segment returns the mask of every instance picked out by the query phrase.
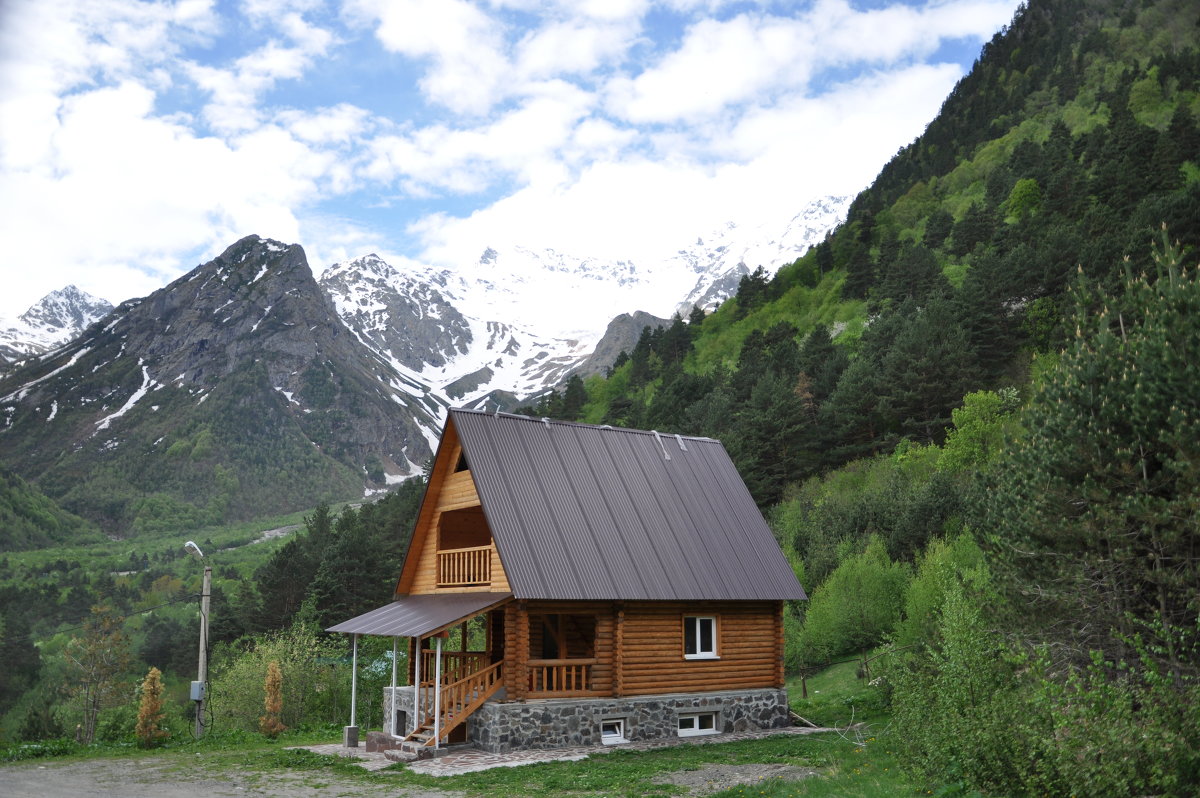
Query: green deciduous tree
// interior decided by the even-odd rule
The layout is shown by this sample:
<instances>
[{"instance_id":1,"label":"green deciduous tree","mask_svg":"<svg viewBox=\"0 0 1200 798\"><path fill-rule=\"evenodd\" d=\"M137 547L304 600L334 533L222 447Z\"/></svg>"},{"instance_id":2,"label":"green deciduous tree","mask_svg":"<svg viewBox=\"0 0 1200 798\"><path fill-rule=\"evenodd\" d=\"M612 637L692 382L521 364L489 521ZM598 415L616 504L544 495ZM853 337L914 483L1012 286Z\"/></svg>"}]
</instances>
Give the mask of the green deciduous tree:
<instances>
[{"instance_id":1,"label":"green deciduous tree","mask_svg":"<svg viewBox=\"0 0 1200 798\"><path fill-rule=\"evenodd\" d=\"M880 643L899 619L902 598L909 576L907 564L891 562L882 540L872 538L863 551L849 554L825 581L812 594L802 631L801 645L810 661L827 661L838 655L862 652Z\"/></svg>"},{"instance_id":2,"label":"green deciduous tree","mask_svg":"<svg viewBox=\"0 0 1200 798\"><path fill-rule=\"evenodd\" d=\"M122 626L122 620L106 606L98 605L92 608L91 615L84 623L82 636L71 639L65 649L70 675L73 680L73 693L79 699L82 716L80 740L90 745L95 736L97 720L101 711L121 703L125 695L125 681L131 660L130 641Z\"/></svg>"},{"instance_id":3,"label":"green deciduous tree","mask_svg":"<svg viewBox=\"0 0 1200 798\"><path fill-rule=\"evenodd\" d=\"M1022 178L1016 182L1011 191L1005 204L1005 210L1010 218L1019 220L1038 211L1042 202L1042 190L1035 178Z\"/></svg>"}]
</instances>

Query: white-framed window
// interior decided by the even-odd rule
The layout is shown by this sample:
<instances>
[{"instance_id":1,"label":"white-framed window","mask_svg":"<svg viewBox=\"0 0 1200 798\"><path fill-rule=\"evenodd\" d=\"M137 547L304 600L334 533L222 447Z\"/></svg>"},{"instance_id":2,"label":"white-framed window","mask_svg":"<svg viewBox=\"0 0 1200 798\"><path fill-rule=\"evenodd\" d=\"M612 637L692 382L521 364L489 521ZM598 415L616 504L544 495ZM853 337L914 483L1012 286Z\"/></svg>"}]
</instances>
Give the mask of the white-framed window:
<instances>
[{"instance_id":1,"label":"white-framed window","mask_svg":"<svg viewBox=\"0 0 1200 798\"><path fill-rule=\"evenodd\" d=\"M714 734L718 732L715 712L711 712L705 713L681 714L678 718L678 737Z\"/></svg>"},{"instance_id":2,"label":"white-framed window","mask_svg":"<svg viewBox=\"0 0 1200 798\"><path fill-rule=\"evenodd\" d=\"M713 659L718 658L717 647L717 619L713 616L684 616L684 653L685 659Z\"/></svg>"},{"instance_id":3,"label":"white-framed window","mask_svg":"<svg viewBox=\"0 0 1200 798\"><path fill-rule=\"evenodd\" d=\"M601 720L601 742L604 744L615 744L629 742L625 736L625 723L623 718L615 718Z\"/></svg>"}]
</instances>

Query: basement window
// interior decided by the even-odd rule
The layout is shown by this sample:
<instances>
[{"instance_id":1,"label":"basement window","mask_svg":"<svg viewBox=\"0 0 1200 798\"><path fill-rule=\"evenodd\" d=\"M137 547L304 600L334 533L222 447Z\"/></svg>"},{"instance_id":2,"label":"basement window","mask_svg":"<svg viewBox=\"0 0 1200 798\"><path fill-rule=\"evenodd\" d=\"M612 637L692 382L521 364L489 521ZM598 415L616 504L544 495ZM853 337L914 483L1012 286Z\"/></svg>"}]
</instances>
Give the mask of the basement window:
<instances>
[{"instance_id":1,"label":"basement window","mask_svg":"<svg viewBox=\"0 0 1200 798\"><path fill-rule=\"evenodd\" d=\"M716 721L716 713L708 712L709 713L681 714L678 719L678 737L714 734L718 732Z\"/></svg>"},{"instance_id":2,"label":"basement window","mask_svg":"<svg viewBox=\"0 0 1200 798\"><path fill-rule=\"evenodd\" d=\"M604 744L616 744L628 742L624 732L625 726L624 719L606 719L601 721L601 742Z\"/></svg>"},{"instance_id":3,"label":"basement window","mask_svg":"<svg viewBox=\"0 0 1200 798\"><path fill-rule=\"evenodd\" d=\"M717 622L715 616L684 616L684 659L714 659L718 658L716 643L717 637Z\"/></svg>"}]
</instances>

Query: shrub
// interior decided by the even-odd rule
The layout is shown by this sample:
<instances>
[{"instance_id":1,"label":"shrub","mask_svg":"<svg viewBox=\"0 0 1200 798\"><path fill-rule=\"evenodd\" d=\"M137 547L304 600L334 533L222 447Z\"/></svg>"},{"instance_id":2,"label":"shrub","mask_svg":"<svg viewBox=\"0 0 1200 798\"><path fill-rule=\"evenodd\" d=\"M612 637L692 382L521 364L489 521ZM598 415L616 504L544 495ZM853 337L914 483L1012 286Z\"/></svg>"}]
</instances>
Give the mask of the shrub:
<instances>
[{"instance_id":1,"label":"shrub","mask_svg":"<svg viewBox=\"0 0 1200 798\"><path fill-rule=\"evenodd\" d=\"M298 622L288 629L264 634L222 647L214 656L209 702L216 723L225 728L259 731L259 720L262 715L264 674L273 660L288 678L281 685L282 706L279 722L293 728L305 723L327 723L342 720L349 705L349 677L344 667L338 667L344 655L339 640L322 638L314 628Z\"/></svg>"},{"instance_id":2,"label":"shrub","mask_svg":"<svg viewBox=\"0 0 1200 798\"><path fill-rule=\"evenodd\" d=\"M264 735L273 738L287 728L280 720L283 705L282 690L282 675L278 662L273 660L268 663L264 686L264 708L266 714L259 719L259 729Z\"/></svg>"},{"instance_id":3,"label":"shrub","mask_svg":"<svg viewBox=\"0 0 1200 798\"><path fill-rule=\"evenodd\" d=\"M164 721L163 686L159 669L152 666L142 684L141 695L135 732L140 744L144 747L152 747L161 739L169 736L169 732L163 726Z\"/></svg>"}]
</instances>

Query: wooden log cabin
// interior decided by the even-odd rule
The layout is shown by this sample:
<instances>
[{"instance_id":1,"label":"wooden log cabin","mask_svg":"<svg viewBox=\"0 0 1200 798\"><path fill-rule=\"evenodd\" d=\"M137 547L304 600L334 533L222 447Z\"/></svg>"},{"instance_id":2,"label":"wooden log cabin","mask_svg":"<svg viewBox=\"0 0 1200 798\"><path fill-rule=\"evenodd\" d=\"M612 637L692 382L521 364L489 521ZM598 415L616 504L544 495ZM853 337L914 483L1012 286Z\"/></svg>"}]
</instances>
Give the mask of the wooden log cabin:
<instances>
[{"instance_id":1,"label":"wooden log cabin","mask_svg":"<svg viewBox=\"0 0 1200 798\"><path fill-rule=\"evenodd\" d=\"M783 666L783 601L807 598L724 448L716 440L467 410L450 410L393 602L333 627L329 631L408 638L408 687L385 688L388 732L411 747L436 747L463 740L490 751L585 745L788 725Z\"/></svg>"}]
</instances>

